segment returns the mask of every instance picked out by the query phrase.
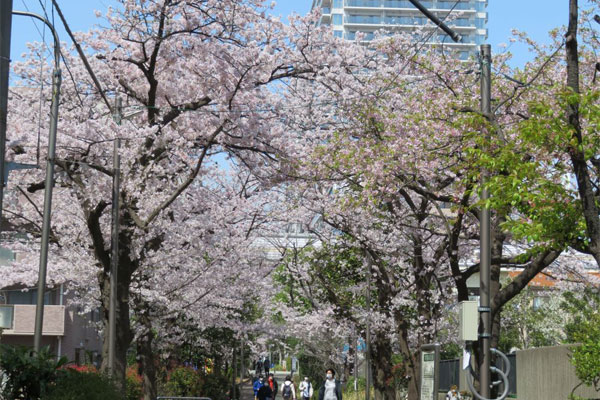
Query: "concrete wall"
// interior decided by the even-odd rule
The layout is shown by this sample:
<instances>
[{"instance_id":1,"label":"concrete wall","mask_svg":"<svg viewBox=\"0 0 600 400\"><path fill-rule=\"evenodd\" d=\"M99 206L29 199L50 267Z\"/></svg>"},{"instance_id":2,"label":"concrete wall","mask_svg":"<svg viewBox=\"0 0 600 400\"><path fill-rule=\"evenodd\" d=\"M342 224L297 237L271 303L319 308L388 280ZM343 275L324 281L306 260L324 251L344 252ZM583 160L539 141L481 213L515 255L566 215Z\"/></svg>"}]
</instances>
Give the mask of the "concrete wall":
<instances>
[{"instance_id":1,"label":"concrete wall","mask_svg":"<svg viewBox=\"0 0 600 400\"><path fill-rule=\"evenodd\" d=\"M60 296L59 290L55 290L49 298L50 304L44 306L44 313L42 346L49 345L52 352L66 357L70 361L99 364L102 347L102 341L97 328L99 317L98 311L81 315L78 311L78 306L69 303L70 295ZM0 342L15 345L33 346L33 340L36 305L29 304L14 304L6 307L13 307L13 329L5 329L0 338ZM67 305L59 305L61 301Z\"/></svg>"},{"instance_id":2,"label":"concrete wall","mask_svg":"<svg viewBox=\"0 0 600 400\"><path fill-rule=\"evenodd\" d=\"M547 347L526 350L517 352L517 398L524 400L554 400L567 399L572 390L579 382L569 358L571 345ZM600 393L591 388L581 385L574 394L589 399L600 399Z\"/></svg>"},{"instance_id":3,"label":"concrete wall","mask_svg":"<svg viewBox=\"0 0 600 400\"><path fill-rule=\"evenodd\" d=\"M520 351L516 352L516 386L517 390L516 398L520 400L567 400L571 392L579 383L573 366L570 362L570 349L573 345L564 345L562 346L544 347ZM573 393L586 399L600 400L600 393L589 387L582 385ZM469 391L466 379L466 371L460 369L459 391ZM440 393L438 398L443 399L445 394Z\"/></svg>"},{"instance_id":4,"label":"concrete wall","mask_svg":"<svg viewBox=\"0 0 600 400\"><path fill-rule=\"evenodd\" d=\"M102 343L101 338L92 319L97 319L91 317L90 312L83 316L78 313L76 307L71 306L67 308L66 316L65 333L61 345L62 355L66 357L71 361L78 361L81 363L97 361L97 355L101 355ZM86 352L92 354L93 360L85 359Z\"/></svg>"}]
</instances>

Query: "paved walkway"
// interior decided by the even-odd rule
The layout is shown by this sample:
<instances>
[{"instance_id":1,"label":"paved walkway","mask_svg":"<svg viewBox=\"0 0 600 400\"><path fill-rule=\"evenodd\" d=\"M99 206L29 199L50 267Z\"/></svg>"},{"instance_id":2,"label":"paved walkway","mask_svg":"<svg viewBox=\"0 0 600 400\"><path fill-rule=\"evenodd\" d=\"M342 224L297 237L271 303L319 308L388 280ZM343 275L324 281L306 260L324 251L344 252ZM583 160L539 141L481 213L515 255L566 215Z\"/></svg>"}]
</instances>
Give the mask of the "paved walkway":
<instances>
[{"instance_id":1,"label":"paved walkway","mask_svg":"<svg viewBox=\"0 0 600 400\"><path fill-rule=\"evenodd\" d=\"M244 381L240 388L240 400L254 400L254 394L252 382L252 377ZM279 388L279 392L277 398L277 399L281 399L281 388L285 379L285 376L290 372L280 372L276 371L278 372L274 372L274 376L278 383ZM250 371L251 373L254 371Z\"/></svg>"}]
</instances>

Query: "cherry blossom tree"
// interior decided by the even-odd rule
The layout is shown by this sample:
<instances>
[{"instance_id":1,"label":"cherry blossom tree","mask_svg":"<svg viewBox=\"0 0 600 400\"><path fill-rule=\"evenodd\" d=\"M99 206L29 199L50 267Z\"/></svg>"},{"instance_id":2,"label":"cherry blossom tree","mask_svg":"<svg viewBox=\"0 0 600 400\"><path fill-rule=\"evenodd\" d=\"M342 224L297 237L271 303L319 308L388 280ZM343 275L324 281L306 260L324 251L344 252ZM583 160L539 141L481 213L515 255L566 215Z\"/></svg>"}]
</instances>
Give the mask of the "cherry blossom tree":
<instances>
[{"instance_id":1,"label":"cherry blossom tree","mask_svg":"<svg viewBox=\"0 0 600 400\"><path fill-rule=\"evenodd\" d=\"M156 398L153 348L167 330L172 337L187 335L173 323L183 316L198 327L219 326L240 327L242 319L234 317L249 299L260 299L261 283L249 286L256 276L267 276L270 267L252 245L268 214L269 188L278 183L280 175L269 165L277 160L278 151L291 142L279 114L284 104L275 87L277 82L309 77L326 62L321 58L331 53L314 44L326 30L314 26L314 17L292 19L289 26L266 15L263 1L171 0L140 1L124 0L105 14L107 27L76 35L101 86L94 84L79 58L64 47L63 55L69 68L61 94L57 165L49 275L49 283L69 282L83 304L103 307L103 326L107 326L109 304L110 228L112 141L121 139L121 172L116 377L124 378L126 349L135 341L144 376L145 398ZM44 50L34 46L30 60L13 65L20 84L11 92L10 133L13 160L31 162L36 145L39 117L30 111L38 103L41 83L44 106L48 101L48 68L35 54ZM29 240L18 248L26 253L2 282L35 283L36 258L31 249L39 235L41 175L35 169L10 182L9 219L30 232ZM123 98L125 118L120 126L114 121L112 103L117 96ZM107 346L105 342L103 369L107 369Z\"/></svg>"}]
</instances>

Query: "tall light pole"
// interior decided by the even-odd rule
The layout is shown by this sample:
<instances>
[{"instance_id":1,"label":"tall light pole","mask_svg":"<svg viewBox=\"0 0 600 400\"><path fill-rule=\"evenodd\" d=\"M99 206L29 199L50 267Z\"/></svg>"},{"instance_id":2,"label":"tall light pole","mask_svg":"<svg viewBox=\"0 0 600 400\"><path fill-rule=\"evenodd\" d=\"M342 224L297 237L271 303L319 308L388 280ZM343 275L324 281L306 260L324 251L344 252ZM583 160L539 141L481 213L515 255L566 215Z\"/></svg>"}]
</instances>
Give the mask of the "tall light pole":
<instances>
[{"instance_id":1,"label":"tall light pole","mask_svg":"<svg viewBox=\"0 0 600 400\"><path fill-rule=\"evenodd\" d=\"M479 309L481 324L479 339L482 357L480 364L480 392L478 398L489 399L491 379L490 380L491 352L490 347L491 339L490 279L491 259L491 225L490 210L487 204L489 197L489 192L486 186L489 173L484 167L481 172L481 198L482 204L480 218L480 302ZM484 44L480 46L481 66L481 112L488 120L492 120L491 109L491 48L489 44ZM461 36L446 25L437 16L432 13L417 0L409 0L412 4L456 42L461 42ZM491 136L487 128L485 134L488 141Z\"/></svg>"},{"instance_id":2,"label":"tall light pole","mask_svg":"<svg viewBox=\"0 0 600 400\"><path fill-rule=\"evenodd\" d=\"M12 14L13 0L1 0L0 3L0 179L3 179L5 172L5 156L8 103L8 94L10 63L11 30L12 20ZM1 220L3 205L4 182L0 182L0 234L2 230Z\"/></svg>"},{"instance_id":3,"label":"tall light pole","mask_svg":"<svg viewBox=\"0 0 600 400\"><path fill-rule=\"evenodd\" d=\"M120 144L120 138L115 138L113 146L113 172L112 195L112 221L111 244L110 294L108 352L108 364L109 374L114 375L116 347L116 311L118 304L118 281L119 247L119 222L120 158L119 152ZM122 110L122 99L117 97L113 118L116 124L120 125L123 117Z\"/></svg>"},{"instance_id":4,"label":"tall light pole","mask_svg":"<svg viewBox=\"0 0 600 400\"><path fill-rule=\"evenodd\" d=\"M489 177L489 171L484 167L481 172L481 199L482 205L480 219L480 301L479 310L482 327L479 334L481 350L480 375L480 395L487 400L490 396L490 376L491 356L490 352L491 334L490 282L491 258L491 223L490 210L487 204L489 197L489 192L486 187ZM481 112L487 119L491 121L491 48L489 44L483 44L481 48ZM490 132L487 128L485 132L486 141L490 140Z\"/></svg>"},{"instance_id":5,"label":"tall light pole","mask_svg":"<svg viewBox=\"0 0 600 400\"><path fill-rule=\"evenodd\" d=\"M60 87L62 79L60 68L60 44L57 32L52 24L43 17L33 13L20 11L13 11L14 15L28 16L40 20L46 24L52 32L54 39L54 66L52 92L52 101L50 119L50 129L48 143L48 153L46 163L46 169L44 202L41 247L37 291L37 297L34 333L34 351L38 353L41 347L43 323L44 303L44 296L45 292L49 239L51 219L51 211L52 195L54 183L54 172L57 128Z\"/></svg>"},{"instance_id":6,"label":"tall light pole","mask_svg":"<svg viewBox=\"0 0 600 400\"><path fill-rule=\"evenodd\" d=\"M371 373L371 336L370 325L371 303L371 290L372 268L372 258L369 252L367 250L366 254L367 274L367 285L366 302L367 308L366 331L366 348L365 357L366 361L365 366L365 399L368 400L370 399L370 394L372 382L371 381L372 376Z\"/></svg>"}]
</instances>

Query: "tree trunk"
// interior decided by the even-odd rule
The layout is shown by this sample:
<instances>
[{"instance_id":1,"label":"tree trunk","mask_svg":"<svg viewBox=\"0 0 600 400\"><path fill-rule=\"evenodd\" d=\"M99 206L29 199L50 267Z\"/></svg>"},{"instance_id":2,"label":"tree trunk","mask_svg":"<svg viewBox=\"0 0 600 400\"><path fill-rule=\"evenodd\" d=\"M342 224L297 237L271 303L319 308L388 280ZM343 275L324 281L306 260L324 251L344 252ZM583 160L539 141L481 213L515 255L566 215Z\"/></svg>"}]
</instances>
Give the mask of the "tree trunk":
<instances>
[{"instance_id":1,"label":"tree trunk","mask_svg":"<svg viewBox=\"0 0 600 400\"><path fill-rule=\"evenodd\" d=\"M568 151L576 179L583 215L586 222L586 229L589 240L589 249L596 262L600 267L600 219L599 214L600 210L596 202L595 189L589 173L583 142L583 135L580 118L579 102L570 102L566 109L568 122L573 131L573 137L578 145L568 145ZM566 37L567 86L574 94L580 94L579 79L579 68L577 34L578 28L578 0L569 0L569 22Z\"/></svg>"},{"instance_id":2,"label":"tree trunk","mask_svg":"<svg viewBox=\"0 0 600 400\"><path fill-rule=\"evenodd\" d=\"M403 358L404 369L404 375L408 381L407 386L408 396L408 400L420 400L420 394L419 382L420 378L420 362L419 357L414 355L414 350L410 346L408 336L408 326L404 324L397 327L398 338L398 343L400 347L400 352Z\"/></svg>"},{"instance_id":3,"label":"tree trunk","mask_svg":"<svg viewBox=\"0 0 600 400\"><path fill-rule=\"evenodd\" d=\"M344 363L343 376L346 383L352 375L352 372L356 366L355 359L355 344L353 343L354 335L350 335L348 340L349 346L346 359L345 358Z\"/></svg>"},{"instance_id":4,"label":"tree trunk","mask_svg":"<svg viewBox=\"0 0 600 400\"><path fill-rule=\"evenodd\" d=\"M140 366L140 372L142 377L143 399L146 400L155 400L157 396L156 362L152 347L153 337L153 333L150 320L145 313L140 319L144 331L137 341L137 349Z\"/></svg>"},{"instance_id":5,"label":"tree trunk","mask_svg":"<svg viewBox=\"0 0 600 400\"><path fill-rule=\"evenodd\" d=\"M127 360L126 355L133 338L130 322L129 307L129 279L124 272L125 268L120 268L118 276L117 298L116 321L117 325L115 343L115 362L113 374L113 378L120 389L125 389L125 377L127 365ZM99 273L99 280L101 291L101 297L104 332L105 332L103 340L101 372L105 373L109 373L108 356L109 351L108 344L108 335L109 327L108 318L110 306L110 276L103 273Z\"/></svg>"},{"instance_id":6,"label":"tree trunk","mask_svg":"<svg viewBox=\"0 0 600 400\"><path fill-rule=\"evenodd\" d=\"M394 381L392 360L391 357L393 352L390 339L384 334L377 334L371 344L371 352L373 379L373 385L375 393L375 400L395 400L396 396Z\"/></svg>"}]
</instances>

